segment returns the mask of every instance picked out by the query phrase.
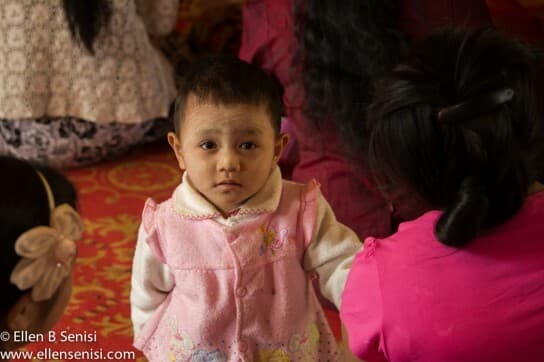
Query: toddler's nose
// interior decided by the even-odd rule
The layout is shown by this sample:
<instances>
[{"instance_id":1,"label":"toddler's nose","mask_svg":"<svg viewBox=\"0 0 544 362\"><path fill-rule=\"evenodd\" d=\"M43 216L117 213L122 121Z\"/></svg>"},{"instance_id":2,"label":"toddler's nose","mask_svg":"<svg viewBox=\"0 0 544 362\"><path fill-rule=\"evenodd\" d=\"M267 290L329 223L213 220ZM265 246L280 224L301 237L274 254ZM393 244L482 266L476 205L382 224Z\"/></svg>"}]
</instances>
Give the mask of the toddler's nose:
<instances>
[{"instance_id":1,"label":"toddler's nose","mask_svg":"<svg viewBox=\"0 0 544 362\"><path fill-rule=\"evenodd\" d=\"M235 172L240 171L240 161L238 157L235 152L228 150L230 151L225 151L221 153L220 158L217 165L218 171L229 172Z\"/></svg>"}]
</instances>

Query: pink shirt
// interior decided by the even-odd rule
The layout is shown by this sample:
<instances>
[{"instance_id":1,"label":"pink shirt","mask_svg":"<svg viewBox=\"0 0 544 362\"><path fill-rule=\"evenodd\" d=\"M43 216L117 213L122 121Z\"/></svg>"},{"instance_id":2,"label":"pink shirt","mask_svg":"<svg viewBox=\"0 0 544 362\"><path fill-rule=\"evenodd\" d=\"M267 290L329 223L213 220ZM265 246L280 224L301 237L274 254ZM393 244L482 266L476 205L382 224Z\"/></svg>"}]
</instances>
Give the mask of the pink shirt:
<instances>
[{"instance_id":1,"label":"pink shirt","mask_svg":"<svg viewBox=\"0 0 544 362\"><path fill-rule=\"evenodd\" d=\"M348 331L350 348L356 355L369 361L491 362L544 361L544 191L528 197L521 210L508 222L479 236L463 249L450 248L438 242L432 230L441 212L432 211L411 222L402 223L397 233L385 239L367 238L364 251L357 255L343 293L341 315Z\"/></svg>"}]
</instances>

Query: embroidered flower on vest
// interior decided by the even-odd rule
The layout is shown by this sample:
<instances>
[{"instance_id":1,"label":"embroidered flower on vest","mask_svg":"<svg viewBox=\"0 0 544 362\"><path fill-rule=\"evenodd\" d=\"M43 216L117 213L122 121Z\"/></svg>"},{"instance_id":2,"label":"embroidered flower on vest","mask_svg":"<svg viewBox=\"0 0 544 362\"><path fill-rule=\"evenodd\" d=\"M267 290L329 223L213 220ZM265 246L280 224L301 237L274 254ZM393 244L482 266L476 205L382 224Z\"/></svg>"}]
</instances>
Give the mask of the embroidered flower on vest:
<instances>
[{"instance_id":1,"label":"embroidered flower on vest","mask_svg":"<svg viewBox=\"0 0 544 362\"><path fill-rule=\"evenodd\" d=\"M270 361L279 362L290 362L291 360L288 355L285 351L280 349L275 349L277 350L261 350L256 353L255 358L255 362L266 362Z\"/></svg>"},{"instance_id":2,"label":"embroidered flower on vest","mask_svg":"<svg viewBox=\"0 0 544 362\"><path fill-rule=\"evenodd\" d=\"M263 241L260 247L259 252L260 257L264 255L269 251L273 255L275 255L275 252L286 247L288 244L288 230L282 230L278 232L270 228L263 224L259 229L259 231L262 235Z\"/></svg>"},{"instance_id":3,"label":"embroidered flower on vest","mask_svg":"<svg viewBox=\"0 0 544 362\"><path fill-rule=\"evenodd\" d=\"M188 358L191 354L195 347L190 336L186 333L178 331L177 325L177 321L175 319L171 319L169 325L171 333L169 344L169 357L170 361L177 361L181 358Z\"/></svg>"},{"instance_id":4,"label":"embroidered flower on vest","mask_svg":"<svg viewBox=\"0 0 544 362\"><path fill-rule=\"evenodd\" d=\"M295 334L291 338L288 345L289 351L293 353L297 353L302 355L308 357L307 354L311 354L315 349L318 343L320 338L320 334L318 329L315 323L312 323L308 328L306 332L302 335Z\"/></svg>"}]
</instances>

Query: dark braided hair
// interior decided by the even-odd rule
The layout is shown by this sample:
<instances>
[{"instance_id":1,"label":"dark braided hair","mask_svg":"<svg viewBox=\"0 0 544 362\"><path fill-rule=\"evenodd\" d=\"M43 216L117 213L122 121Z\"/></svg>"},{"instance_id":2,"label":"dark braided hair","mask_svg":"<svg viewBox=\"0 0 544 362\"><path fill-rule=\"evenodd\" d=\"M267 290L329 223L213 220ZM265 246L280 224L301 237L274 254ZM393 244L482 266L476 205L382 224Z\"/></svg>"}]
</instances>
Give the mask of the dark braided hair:
<instances>
[{"instance_id":1,"label":"dark braided hair","mask_svg":"<svg viewBox=\"0 0 544 362\"><path fill-rule=\"evenodd\" d=\"M411 57L394 69L392 73L379 84L368 114L369 136L369 162L379 181L395 188L412 190L432 208L445 210L434 229L438 238L444 244L455 246L466 244L482 230L502 224L514 215L523 204L529 186L537 179L543 152L544 90L544 65L541 52L491 29L468 31L449 29L433 35L416 47Z\"/></svg>"}]
</instances>

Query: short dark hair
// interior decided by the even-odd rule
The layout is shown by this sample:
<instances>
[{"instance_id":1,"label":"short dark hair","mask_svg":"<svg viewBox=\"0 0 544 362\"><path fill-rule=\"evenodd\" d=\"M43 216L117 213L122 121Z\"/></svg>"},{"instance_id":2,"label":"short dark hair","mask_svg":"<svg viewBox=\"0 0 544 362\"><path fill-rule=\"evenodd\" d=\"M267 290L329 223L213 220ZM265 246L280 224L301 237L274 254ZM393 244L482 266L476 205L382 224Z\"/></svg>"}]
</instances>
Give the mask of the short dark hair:
<instances>
[{"instance_id":1,"label":"short dark hair","mask_svg":"<svg viewBox=\"0 0 544 362\"><path fill-rule=\"evenodd\" d=\"M273 77L258 67L232 56L224 55L208 57L191 65L183 77L175 103L170 112L175 131L179 135L181 118L184 114L187 101L190 95L194 95L198 100L214 102L220 104L250 104L255 105L266 104L274 130L279 134L283 110L279 87Z\"/></svg>"},{"instance_id":2,"label":"short dark hair","mask_svg":"<svg viewBox=\"0 0 544 362\"><path fill-rule=\"evenodd\" d=\"M434 229L438 239L446 245L460 246L470 241L482 229L500 225L514 215L524 202L529 185L535 181L542 167L544 104L544 75L542 54L528 45L490 29L472 31L449 29L431 36L415 47L411 57L394 69L389 76L378 84L373 102L368 110L369 140L369 163L379 180L414 192L432 207L445 210Z\"/></svg>"},{"instance_id":3,"label":"short dark hair","mask_svg":"<svg viewBox=\"0 0 544 362\"><path fill-rule=\"evenodd\" d=\"M0 156L0 165L3 175L0 179L0 244L1 249L0 260L3 272L0 276L0 288L5 292L0 301L0 325L4 323L9 310L13 305L26 291L22 291L10 282L10 275L20 258L15 252L15 242L20 235L34 227L40 225L48 226L50 222L50 212L46 190L36 171L39 170L47 180L53 193L55 205L66 203L76 208L77 195L74 186L65 176L50 168L42 166L32 166L28 162L5 156Z\"/></svg>"}]
</instances>

